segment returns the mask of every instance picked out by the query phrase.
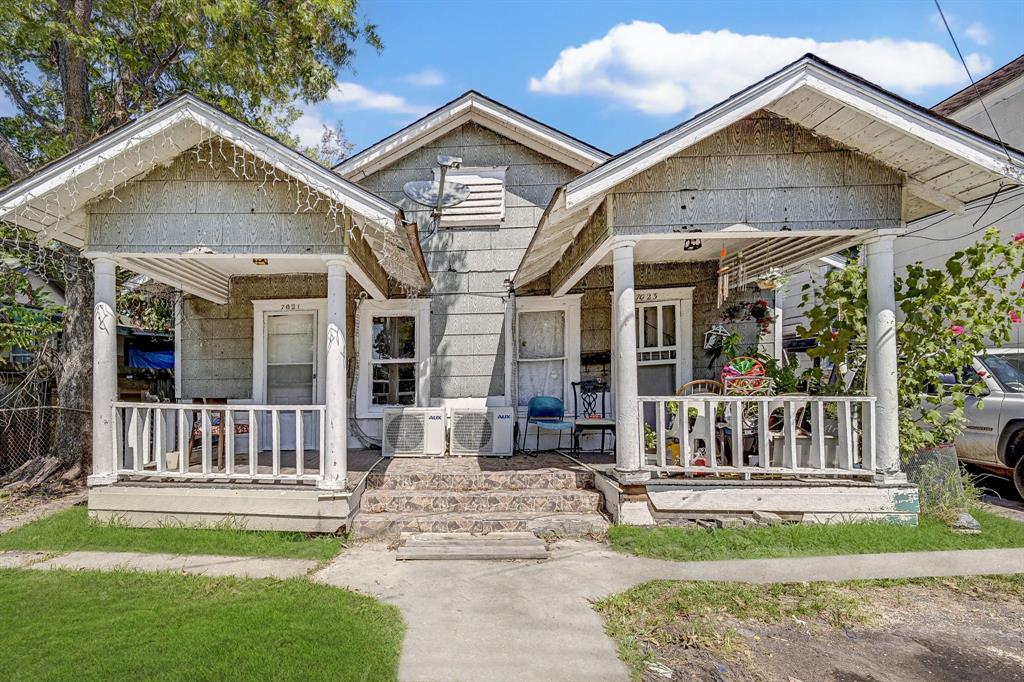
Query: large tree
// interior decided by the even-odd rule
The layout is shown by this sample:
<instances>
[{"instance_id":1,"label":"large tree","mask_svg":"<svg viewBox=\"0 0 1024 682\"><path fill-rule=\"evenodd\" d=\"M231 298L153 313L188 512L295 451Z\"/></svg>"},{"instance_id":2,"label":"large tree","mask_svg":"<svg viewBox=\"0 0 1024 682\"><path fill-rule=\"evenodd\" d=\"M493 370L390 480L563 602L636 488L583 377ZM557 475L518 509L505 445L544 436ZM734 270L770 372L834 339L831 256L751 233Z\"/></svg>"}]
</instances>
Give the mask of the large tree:
<instances>
[{"instance_id":1,"label":"large tree","mask_svg":"<svg viewBox=\"0 0 1024 682\"><path fill-rule=\"evenodd\" d=\"M282 141L295 144L287 129L302 112L295 103L325 100L340 70L350 67L356 43L382 48L374 26L358 18L356 0L11 0L0 3L0 33L6 40L0 55L0 87L14 113L0 118L0 187L18 179L43 163L70 152L181 91L190 91ZM57 454L68 467L87 460L90 428L92 330L91 326L92 270L71 250L56 244L38 245L8 225L0 236L0 269L14 257L35 269L59 274L66 298L60 352L51 357L61 412L55 440L63 447ZM337 148L338 131L324 131L329 148Z\"/></svg>"}]
</instances>

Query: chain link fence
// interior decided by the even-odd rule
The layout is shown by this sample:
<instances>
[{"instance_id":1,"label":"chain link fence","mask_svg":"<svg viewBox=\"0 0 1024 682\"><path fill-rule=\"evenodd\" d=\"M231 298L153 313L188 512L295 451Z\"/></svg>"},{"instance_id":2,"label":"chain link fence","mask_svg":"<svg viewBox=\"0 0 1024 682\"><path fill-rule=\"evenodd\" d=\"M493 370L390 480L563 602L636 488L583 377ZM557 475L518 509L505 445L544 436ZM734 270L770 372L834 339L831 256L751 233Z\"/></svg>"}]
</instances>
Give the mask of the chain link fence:
<instances>
[{"instance_id":1,"label":"chain link fence","mask_svg":"<svg viewBox=\"0 0 1024 682\"><path fill-rule=\"evenodd\" d=\"M58 456L63 448L76 448L79 443L59 442L56 427L60 414L65 408L50 406L37 406L17 408L0 408L0 477L16 469L30 459L54 456ZM64 440L70 440L72 436L68 436ZM74 410L77 415L83 412Z\"/></svg>"}]
</instances>

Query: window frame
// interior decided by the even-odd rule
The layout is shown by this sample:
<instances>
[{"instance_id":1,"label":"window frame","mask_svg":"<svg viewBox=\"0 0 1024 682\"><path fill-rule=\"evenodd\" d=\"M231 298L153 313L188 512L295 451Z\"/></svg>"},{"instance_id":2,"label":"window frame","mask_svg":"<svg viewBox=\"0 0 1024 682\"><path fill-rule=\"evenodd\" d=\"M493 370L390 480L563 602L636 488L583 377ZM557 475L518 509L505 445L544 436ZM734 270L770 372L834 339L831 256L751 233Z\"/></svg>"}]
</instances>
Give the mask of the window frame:
<instances>
[{"instance_id":1,"label":"window frame","mask_svg":"<svg viewBox=\"0 0 1024 682\"><path fill-rule=\"evenodd\" d=\"M572 383L580 381L580 353L581 341L580 326L581 294L571 294L560 297L542 296L516 298L515 311L515 333L512 342L514 349L511 362L515 363L514 384L511 389L513 398L512 403L520 417L527 415L527 405L518 405L519 395L518 378L519 374L520 324L519 316L524 313L543 312L562 312L564 316L563 344L564 354L562 360L564 364L563 379L563 400L567 417L575 416L572 399ZM536 360L525 360L529 362Z\"/></svg>"},{"instance_id":2,"label":"window frame","mask_svg":"<svg viewBox=\"0 0 1024 682\"><path fill-rule=\"evenodd\" d=\"M430 354L429 350L430 328L430 301L425 299L364 300L358 305L357 314L359 337L356 341L358 357L358 375L356 390L356 418L382 418L384 410L393 407L427 407L430 401ZM372 338L374 317L413 317L415 325L415 353L412 361L416 366L416 399L413 406L374 405L372 401Z\"/></svg>"}]
</instances>

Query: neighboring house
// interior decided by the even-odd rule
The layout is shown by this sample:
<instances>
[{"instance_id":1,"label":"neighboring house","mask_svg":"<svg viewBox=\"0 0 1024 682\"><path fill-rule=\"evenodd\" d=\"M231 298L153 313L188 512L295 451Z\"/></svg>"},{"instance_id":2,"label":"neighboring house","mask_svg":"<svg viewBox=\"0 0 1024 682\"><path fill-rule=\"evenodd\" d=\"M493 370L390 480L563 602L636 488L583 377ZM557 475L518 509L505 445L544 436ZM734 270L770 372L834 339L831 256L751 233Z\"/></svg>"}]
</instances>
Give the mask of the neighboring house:
<instances>
[{"instance_id":1,"label":"neighboring house","mask_svg":"<svg viewBox=\"0 0 1024 682\"><path fill-rule=\"evenodd\" d=\"M180 96L0 193L0 217L79 247L96 265L94 436L90 507L94 515L142 523L240 518L251 527L336 530L358 513L364 489L386 479L362 445L378 439L399 452L443 453L448 423L451 453L484 454L524 422L531 397L562 399L572 419L574 384L584 378L605 379L616 435L613 460L590 454L598 439L585 440L583 457L614 519L647 524L664 515L767 510L824 520L854 516L908 521L916 518L916 491L899 475L894 340L891 333L893 242L907 222L936 212L934 201L981 199L1002 183L1021 184L1024 155L997 143L809 55L664 133L614 157L472 91L329 170L189 95ZM662 407L690 379L719 377L720 367L704 349L722 322L756 344L767 330L728 311L765 295L754 284L769 267L796 268L852 245L866 245L871 305L871 396L799 397L688 396L677 420ZM177 404L118 403L114 380L115 266L126 268L186 292L177 332ZM523 496L486 488L470 500L436 490L427 495L373 492L374 509L401 502L389 528L437 528L436 515L472 501L475 518L444 526L480 530L515 528ZM403 193L405 182L435 178L439 155L462 157L449 179L469 185L469 198L435 218ZM530 474L559 460L476 461L480 483L519 474L561 513L579 500L556 492L566 479L540 482ZM436 459L406 481L453 486L468 460ZM940 191L920 178L936 167L958 169ZM396 459L394 470L416 466ZM539 447L554 447L553 433Z\"/></svg>"}]
</instances>

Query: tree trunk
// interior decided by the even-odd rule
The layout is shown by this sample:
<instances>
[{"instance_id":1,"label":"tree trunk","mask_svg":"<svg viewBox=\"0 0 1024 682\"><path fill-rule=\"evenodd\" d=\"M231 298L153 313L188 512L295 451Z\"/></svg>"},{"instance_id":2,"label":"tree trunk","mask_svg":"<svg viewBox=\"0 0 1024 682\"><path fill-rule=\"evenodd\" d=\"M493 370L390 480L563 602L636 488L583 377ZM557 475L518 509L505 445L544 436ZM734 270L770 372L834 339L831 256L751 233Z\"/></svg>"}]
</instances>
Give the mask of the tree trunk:
<instances>
[{"instance_id":1,"label":"tree trunk","mask_svg":"<svg viewBox=\"0 0 1024 682\"><path fill-rule=\"evenodd\" d=\"M59 407L54 435L54 450L51 454L59 458L65 467L70 468L79 465L85 470L90 469L92 433L91 409L110 409L109 405L91 405L93 339L92 318L94 302L93 274L89 263L75 255L68 254L64 258L80 260L78 264L69 264L65 293L66 303L63 320L63 329L57 364L56 381L57 399Z\"/></svg>"},{"instance_id":2,"label":"tree trunk","mask_svg":"<svg viewBox=\"0 0 1024 682\"><path fill-rule=\"evenodd\" d=\"M73 138L73 146L79 147L88 141L91 134L91 104L89 87L88 66L76 46L67 40L59 40L56 45L57 58L63 97L65 120ZM92 9L92 0L59 0L60 20L69 25L74 32L84 36L89 32Z\"/></svg>"}]
</instances>

